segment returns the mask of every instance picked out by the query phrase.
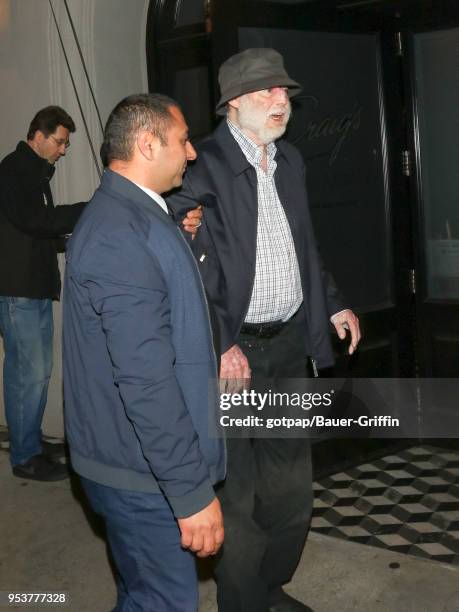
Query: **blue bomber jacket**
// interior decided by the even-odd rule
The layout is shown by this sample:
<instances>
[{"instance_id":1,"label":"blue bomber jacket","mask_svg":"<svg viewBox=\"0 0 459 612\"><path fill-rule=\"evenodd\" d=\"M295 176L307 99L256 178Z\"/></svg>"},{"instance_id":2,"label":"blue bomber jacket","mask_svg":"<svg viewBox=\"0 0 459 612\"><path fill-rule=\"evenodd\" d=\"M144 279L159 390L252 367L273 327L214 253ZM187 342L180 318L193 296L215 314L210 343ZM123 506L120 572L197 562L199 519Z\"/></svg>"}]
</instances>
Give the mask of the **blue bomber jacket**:
<instances>
[{"instance_id":1,"label":"blue bomber jacket","mask_svg":"<svg viewBox=\"0 0 459 612\"><path fill-rule=\"evenodd\" d=\"M218 396L216 364L205 296L196 263L187 244L171 218L134 183L107 169L101 183L79 221L68 246L64 291L64 384L66 429L73 467L78 474L105 485L122 489L165 494L177 518L191 515L205 507L214 497L213 485L224 478L225 462L224 442L218 430Z\"/></svg>"}]
</instances>

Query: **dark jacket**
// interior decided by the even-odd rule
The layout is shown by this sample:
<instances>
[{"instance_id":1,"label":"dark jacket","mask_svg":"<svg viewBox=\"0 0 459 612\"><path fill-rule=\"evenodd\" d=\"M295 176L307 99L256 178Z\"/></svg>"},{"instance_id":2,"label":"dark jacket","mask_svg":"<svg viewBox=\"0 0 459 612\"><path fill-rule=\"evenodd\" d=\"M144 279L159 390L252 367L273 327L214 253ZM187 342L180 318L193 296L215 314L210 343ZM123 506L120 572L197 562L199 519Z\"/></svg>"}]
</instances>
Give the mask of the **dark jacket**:
<instances>
[{"instance_id":1,"label":"dark jacket","mask_svg":"<svg viewBox=\"0 0 459 612\"><path fill-rule=\"evenodd\" d=\"M223 352L235 344L248 309L255 276L257 223L258 208L256 171L247 160L229 130L226 121L222 121L214 133L196 147L198 158L187 170L182 189L167 200L177 216L200 203L204 206L203 223L192 245L200 266L201 273L207 292L215 307L220 325ZM291 229L300 270L304 301L302 308L306 321L308 333L304 340L306 353L316 360L318 367L328 367L333 364L333 354L330 341L330 316L346 307L331 276L324 270L316 245L309 210L305 182L305 168L299 151L285 140L278 140L277 145L275 180L279 198L283 206Z\"/></svg>"},{"instance_id":2,"label":"dark jacket","mask_svg":"<svg viewBox=\"0 0 459 612\"><path fill-rule=\"evenodd\" d=\"M35 153L26 142L21 141L14 152L5 157L0 164L0 295L12 297L41 298L59 298L60 290L60 278L57 259L57 238L71 232L84 207L84 203L54 207L49 182L54 172L54 167Z\"/></svg>"},{"instance_id":3,"label":"dark jacket","mask_svg":"<svg viewBox=\"0 0 459 612\"><path fill-rule=\"evenodd\" d=\"M165 494L177 517L188 516L204 508L214 497L213 484L224 478L225 462L224 444L216 422L218 395L216 364L203 287L192 253L172 219L135 184L107 169L99 188L88 205L69 240L64 290L64 384L66 429L73 467L81 475L104 485L123 489Z\"/></svg>"}]
</instances>

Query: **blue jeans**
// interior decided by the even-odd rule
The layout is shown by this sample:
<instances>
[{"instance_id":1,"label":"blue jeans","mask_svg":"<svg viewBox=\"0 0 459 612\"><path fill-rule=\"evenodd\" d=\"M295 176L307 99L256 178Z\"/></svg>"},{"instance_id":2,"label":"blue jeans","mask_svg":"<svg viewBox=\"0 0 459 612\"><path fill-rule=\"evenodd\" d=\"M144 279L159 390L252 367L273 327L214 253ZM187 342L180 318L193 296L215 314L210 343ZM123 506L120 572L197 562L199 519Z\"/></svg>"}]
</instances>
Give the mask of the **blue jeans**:
<instances>
[{"instance_id":1,"label":"blue jeans","mask_svg":"<svg viewBox=\"0 0 459 612\"><path fill-rule=\"evenodd\" d=\"M165 498L160 494L144 493L117 489L105 486L88 479L80 477L87 496L94 511L104 518L111 552L117 568L118 575L117 579L118 597L117 604L113 612L196 612L198 605L197 573L193 554L181 548L179 529L170 507Z\"/></svg>"},{"instance_id":2,"label":"blue jeans","mask_svg":"<svg viewBox=\"0 0 459 612\"><path fill-rule=\"evenodd\" d=\"M48 388L52 367L53 343L53 324L52 303L51 299L31 299L19 297L8 297L0 296L0 331L3 338L5 354L3 372L3 384L5 411L10 440L10 461L13 466L24 463L33 456L42 453L41 441L42 437L41 426L44 410L46 405Z\"/></svg>"}]
</instances>

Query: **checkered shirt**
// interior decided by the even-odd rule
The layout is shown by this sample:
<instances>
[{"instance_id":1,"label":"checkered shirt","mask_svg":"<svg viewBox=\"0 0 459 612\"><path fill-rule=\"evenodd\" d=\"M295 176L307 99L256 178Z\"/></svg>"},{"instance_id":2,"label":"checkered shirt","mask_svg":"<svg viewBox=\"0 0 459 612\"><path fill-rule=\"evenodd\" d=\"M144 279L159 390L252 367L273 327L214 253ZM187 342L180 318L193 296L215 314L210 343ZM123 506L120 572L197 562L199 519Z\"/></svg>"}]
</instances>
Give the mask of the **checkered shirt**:
<instances>
[{"instance_id":1,"label":"checkered shirt","mask_svg":"<svg viewBox=\"0 0 459 612\"><path fill-rule=\"evenodd\" d=\"M267 146L267 173L261 168L262 147L258 146L251 140L235 125L227 118L229 128L247 160L256 169L258 210L255 279L250 303L245 322L250 323L263 323L275 321L285 321L292 317L301 305L303 298L299 268L290 227L282 205L278 196L274 176L277 166L275 159L277 148L273 142Z\"/></svg>"}]
</instances>

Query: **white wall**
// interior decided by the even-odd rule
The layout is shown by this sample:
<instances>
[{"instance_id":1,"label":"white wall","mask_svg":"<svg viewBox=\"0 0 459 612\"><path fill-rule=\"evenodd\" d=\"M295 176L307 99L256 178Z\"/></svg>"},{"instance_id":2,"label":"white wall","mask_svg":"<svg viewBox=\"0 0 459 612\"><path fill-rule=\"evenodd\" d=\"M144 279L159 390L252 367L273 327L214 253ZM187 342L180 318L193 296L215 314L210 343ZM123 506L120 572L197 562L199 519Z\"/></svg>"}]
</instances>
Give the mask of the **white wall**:
<instances>
[{"instance_id":1,"label":"white wall","mask_svg":"<svg viewBox=\"0 0 459 612\"><path fill-rule=\"evenodd\" d=\"M78 130L71 138L71 146L66 157L58 162L52 185L56 205L89 199L98 183L98 175L90 150L84 127L48 0L0 0L0 118L1 124L0 159L13 150L20 139L24 139L31 119L37 110L49 104L57 104L66 109L75 121ZM75 27L103 123L116 103L126 95L148 90L145 51L145 29L149 0L68 0L68 5ZM52 0L73 75L96 152L101 144L101 131L64 5L63 0ZM55 327L54 368L44 420L44 432L50 435L63 435L61 361L61 304L55 303ZM5 424L2 397L0 403L0 421ZM0 361L4 354L0 348Z\"/></svg>"}]
</instances>

